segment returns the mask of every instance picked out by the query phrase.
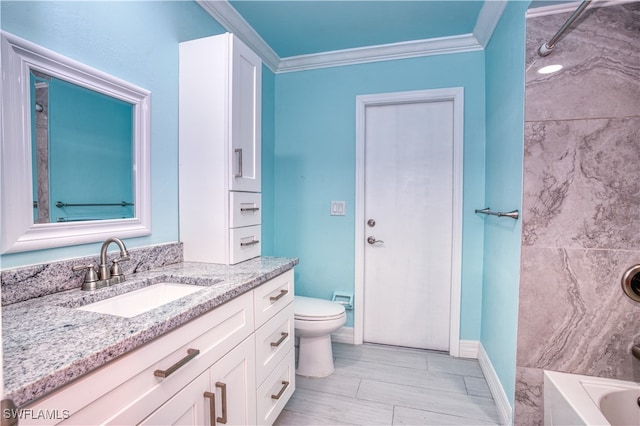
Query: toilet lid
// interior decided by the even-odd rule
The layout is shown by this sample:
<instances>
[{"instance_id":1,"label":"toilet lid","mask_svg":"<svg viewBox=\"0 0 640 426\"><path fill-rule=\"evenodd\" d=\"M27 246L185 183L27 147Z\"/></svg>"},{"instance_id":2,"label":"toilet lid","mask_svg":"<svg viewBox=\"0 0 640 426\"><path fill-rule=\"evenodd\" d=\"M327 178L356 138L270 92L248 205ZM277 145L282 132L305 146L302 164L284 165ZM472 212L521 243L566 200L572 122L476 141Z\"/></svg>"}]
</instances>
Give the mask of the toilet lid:
<instances>
[{"instance_id":1,"label":"toilet lid","mask_svg":"<svg viewBox=\"0 0 640 426\"><path fill-rule=\"evenodd\" d=\"M295 317L299 319L315 320L322 319L330 319L339 317L345 313L345 309L343 305L330 301L322 299L312 298L301 296L295 296L294 303Z\"/></svg>"}]
</instances>

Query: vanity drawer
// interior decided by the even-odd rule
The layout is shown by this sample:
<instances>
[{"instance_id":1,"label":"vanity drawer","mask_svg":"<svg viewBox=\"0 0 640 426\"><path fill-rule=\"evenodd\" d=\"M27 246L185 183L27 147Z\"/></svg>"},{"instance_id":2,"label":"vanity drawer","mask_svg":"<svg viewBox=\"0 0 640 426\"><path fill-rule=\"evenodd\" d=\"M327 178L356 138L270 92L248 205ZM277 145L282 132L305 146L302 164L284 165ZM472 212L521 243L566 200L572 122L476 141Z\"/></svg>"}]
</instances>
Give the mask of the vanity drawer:
<instances>
[{"instance_id":1,"label":"vanity drawer","mask_svg":"<svg viewBox=\"0 0 640 426\"><path fill-rule=\"evenodd\" d=\"M258 389L257 394L257 423L261 425L272 425L292 395L295 389L295 352L293 348L286 354L284 359L278 364L272 373Z\"/></svg>"},{"instance_id":2,"label":"vanity drawer","mask_svg":"<svg viewBox=\"0 0 640 426\"><path fill-rule=\"evenodd\" d=\"M294 301L294 271L292 269L270 280L264 284L254 289L255 319L255 325L256 329L260 327L285 307Z\"/></svg>"},{"instance_id":3,"label":"vanity drawer","mask_svg":"<svg viewBox=\"0 0 640 426\"><path fill-rule=\"evenodd\" d=\"M256 383L259 386L282 360L294 346L294 311L293 302L288 305L256 331Z\"/></svg>"},{"instance_id":4,"label":"vanity drawer","mask_svg":"<svg viewBox=\"0 0 640 426\"><path fill-rule=\"evenodd\" d=\"M261 226L259 225L247 227L230 229L230 264L236 264L252 258L260 256L261 252L261 245L260 241L261 237Z\"/></svg>"},{"instance_id":5,"label":"vanity drawer","mask_svg":"<svg viewBox=\"0 0 640 426\"><path fill-rule=\"evenodd\" d=\"M230 200L229 204L230 210L230 228L243 227L257 225L261 224L261 193L242 192L230 191L229 194Z\"/></svg>"},{"instance_id":6,"label":"vanity drawer","mask_svg":"<svg viewBox=\"0 0 640 426\"><path fill-rule=\"evenodd\" d=\"M27 407L36 410L68 410L71 416L61 424L136 424L246 338L254 329L252 292L250 292L232 300L125 355L94 371ZM155 376L156 369L166 372L183 361L183 365L164 378ZM200 352L189 359L190 349L195 349ZM34 424L51 424L51 420L38 422L34 420ZM32 424L31 420L21 419L20 424Z\"/></svg>"}]
</instances>

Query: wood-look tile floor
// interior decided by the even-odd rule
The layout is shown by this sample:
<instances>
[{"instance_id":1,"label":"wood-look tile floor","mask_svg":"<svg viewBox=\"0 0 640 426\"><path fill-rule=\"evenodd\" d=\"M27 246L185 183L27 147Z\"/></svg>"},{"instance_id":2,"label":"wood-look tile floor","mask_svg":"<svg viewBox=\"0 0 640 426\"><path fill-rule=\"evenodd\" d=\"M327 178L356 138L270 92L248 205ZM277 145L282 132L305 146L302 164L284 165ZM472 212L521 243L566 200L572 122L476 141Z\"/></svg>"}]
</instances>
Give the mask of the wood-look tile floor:
<instances>
[{"instance_id":1,"label":"wood-look tile floor","mask_svg":"<svg viewBox=\"0 0 640 426\"><path fill-rule=\"evenodd\" d=\"M333 343L333 350L335 361L335 373L327 378L313 379L296 376L296 390L274 425L499 425L499 415L477 360L453 358L440 352L366 344L357 346Z\"/></svg>"}]
</instances>

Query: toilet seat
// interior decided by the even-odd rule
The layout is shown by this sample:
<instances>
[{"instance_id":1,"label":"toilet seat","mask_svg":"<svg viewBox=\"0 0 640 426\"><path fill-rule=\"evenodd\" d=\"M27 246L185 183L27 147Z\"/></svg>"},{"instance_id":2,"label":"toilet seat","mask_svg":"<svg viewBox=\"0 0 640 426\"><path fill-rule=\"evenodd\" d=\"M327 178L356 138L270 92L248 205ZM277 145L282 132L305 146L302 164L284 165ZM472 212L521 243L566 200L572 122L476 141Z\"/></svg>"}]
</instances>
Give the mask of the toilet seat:
<instances>
[{"instance_id":1,"label":"toilet seat","mask_svg":"<svg viewBox=\"0 0 640 426\"><path fill-rule=\"evenodd\" d=\"M326 300L312 298L301 296L295 296L294 308L295 310L295 320L308 321L326 321L338 319L345 315L345 310L344 306L337 303Z\"/></svg>"}]
</instances>

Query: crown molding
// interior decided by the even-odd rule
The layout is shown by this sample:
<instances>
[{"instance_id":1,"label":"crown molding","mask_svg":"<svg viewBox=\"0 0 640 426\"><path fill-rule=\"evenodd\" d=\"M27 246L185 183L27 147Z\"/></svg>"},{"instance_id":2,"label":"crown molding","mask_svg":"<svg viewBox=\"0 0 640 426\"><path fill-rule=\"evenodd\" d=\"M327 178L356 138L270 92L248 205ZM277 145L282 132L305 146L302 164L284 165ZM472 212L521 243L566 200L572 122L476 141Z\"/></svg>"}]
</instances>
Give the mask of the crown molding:
<instances>
[{"instance_id":1,"label":"crown molding","mask_svg":"<svg viewBox=\"0 0 640 426\"><path fill-rule=\"evenodd\" d=\"M507 5L507 0L502 1L484 1L474 28L473 34L483 48L486 47Z\"/></svg>"},{"instance_id":2,"label":"crown molding","mask_svg":"<svg viewBox=\"0 0 640 426\"><path fill-rule=\"evenodd\" d=\"M485 1L472 34L466 34L453 36L380 45L280 58L277 54L233 7L227 0L195 0L198 4L228 31L233 33L238 37L261 57L266 66L275 73L283 73L314 69L357 64L454 53L461 53L482 50L490 38L503 12L506 2L502 1Z\"/></svg>"},{"instance_id":3,"label":"crown molding","mask_svg":"<svg viewBox=\"0 0 640 426\"><path fill-rule=\"evenodd\" d=\"M253 51L261 57L264 63L271 71L276 72L281 59L275 52L260 36L242 16L231 5L227 0L195 0L198 4L227 30L235 35L251 48Z\"/></svg>"},{"instance_id":4,"label":"crown molding","mask_svg":"<svg viewBox=\"0 0 640 426\"><path fill-rule=\"evenodd\" d=\"M527 19L564 13L573 12L579 7L582 2L577 0L576 2L566 3L540 7L529 9L526 14ZM639 0L594 0L587 8L593 8L613 6L626 3L631 3Z\"/></svg>"},{"instance_id":5,"label":"crown molding","mask_svg":"<svg viewBox=\"0 0 640 426\"><path fill-rule=\"evenodd\" d=\"M458 53L482 50L481 46L472 34L466 34L456 36L421 40L372 46L352 49L348 49L282 58L277 72L281 73L338 66L351 65L381 61L393 60L443 54Z\"/></svg>"}]
</instances>

